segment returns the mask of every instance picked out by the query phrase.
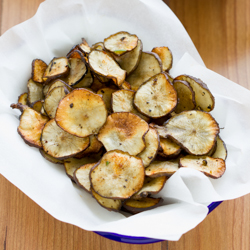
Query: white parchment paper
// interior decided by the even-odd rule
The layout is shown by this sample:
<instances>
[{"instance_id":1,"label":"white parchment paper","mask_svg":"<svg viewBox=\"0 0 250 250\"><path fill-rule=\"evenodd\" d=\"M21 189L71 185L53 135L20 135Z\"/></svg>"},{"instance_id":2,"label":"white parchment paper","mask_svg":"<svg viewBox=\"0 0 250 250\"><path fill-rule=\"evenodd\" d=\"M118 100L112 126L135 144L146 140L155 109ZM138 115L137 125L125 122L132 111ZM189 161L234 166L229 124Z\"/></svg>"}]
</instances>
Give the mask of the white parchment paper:
<instances>
[{"instance_id":1,"label":"white parchment paper","mask_svg":"<svg viewBox=\"0 0 250 250\"><path fill-rule=\"evenodd\" d=\"M205 68L203 62L184 28L169 8L161 0L136 0L132 1L122 0L48 0L41 4L35 16L29 20L12 28L0 37L0 173L54 217L62 221L76 225L86 230L112 232L120 234L170 240L178 240L182 234L193 228L206 217L208 210L204 204L216 201L236 198L250 192L250 165L247 160L250 149L248 141L250 137L250 91ZM39 151L26 145L16 131L19 124L19 112L9 108L10 104L17 101L17 96L26 91L26 85L31 73L31 61L35 58L40 58L48 63L55 56L64 56L72 46L79 43L82 36L91 44L101 41L111 34L123 30L137 34L142 41L144 52L158 46L168 46L173 52L174 62L171 74L175 76L185 73L200 78L207 83L216 99L215 109L212 113L222 128L221 135L227 145L228 151L227 170L223 177L217 180L213 180L194 170L188 169L181 169L169 179L159 196L164 197L164 205L156 209L138 214L127 218L122 214L108 211L99 206L91 196L78 188L67 177L62 166L50 163L40 156Z\"/></svg>"}]
</instances>

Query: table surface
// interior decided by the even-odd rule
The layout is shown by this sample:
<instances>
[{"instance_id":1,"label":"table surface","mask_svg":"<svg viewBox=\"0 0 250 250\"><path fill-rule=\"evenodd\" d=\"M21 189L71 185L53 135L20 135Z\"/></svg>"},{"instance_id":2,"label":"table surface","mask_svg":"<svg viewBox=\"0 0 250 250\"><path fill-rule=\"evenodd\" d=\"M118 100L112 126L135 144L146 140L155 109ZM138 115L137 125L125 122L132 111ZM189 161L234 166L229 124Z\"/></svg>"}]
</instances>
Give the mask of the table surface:
<instances>
[{"instance_id":1,"label":"table surface","mask_svg":"<svg viewBox=\"0 0 250 250\"><path fill-rule=\"evenodd\" d=\"M104 238L94 233L85 231L75 226L60 222L51 216L13 185L0 175L0 248L11 250L49 250L53 249L60 250L82 249L87 250L110 250L114 249L129 250L135 250L139 249L148 250L204 250L212 248L218 250L250 250L250 194L232 201L225 201L217 208L198 226L181 237L178 242L165 242L146 245L132 245L114 242ZM250 0L212 0L208 1L202 0L167 0L165 1L177 16L185 27L207 67L250 90L250 42ZM33 16L42 0L0 0L0 34L3 34L6 30L19 23L24 21Z\"/></svg>"}]
</instances>

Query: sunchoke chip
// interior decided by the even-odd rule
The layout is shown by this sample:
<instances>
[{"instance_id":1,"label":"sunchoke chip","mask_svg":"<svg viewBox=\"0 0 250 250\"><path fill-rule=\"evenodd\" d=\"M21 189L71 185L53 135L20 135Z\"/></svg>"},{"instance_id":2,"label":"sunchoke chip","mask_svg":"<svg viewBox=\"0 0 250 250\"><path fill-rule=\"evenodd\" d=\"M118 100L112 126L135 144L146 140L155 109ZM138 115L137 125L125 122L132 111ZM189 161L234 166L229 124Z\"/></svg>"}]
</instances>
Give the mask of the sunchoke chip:
<instances>
[{"instance_id":1,"label":"sunchoke chip","mask_svg":"<svg viewBox=\"0 0 250 250\"><path fill-rule=\"evenodd\" d=\"M62 86L58 87L56 87L51 90L46 96L45 100L44 101L44 107L45 111L50 118L54 118L55 116L58 105L61 99L66 96L69 92L66 87Z\"/></svg>"},{"instance_id":2,"label":"sunchoke chip","mask_svg":"<svg viewBox=\"0 0 250 250\"><path fill-rule=\"evenodd\" d=\"M22 111L22 114L20 119L20 123L18 128L18 132L23 139L29 146L33 146L38 148L42 148L42 145L40 140L42 131L46 122L49 121L47 117L42 115L33 109L25 105L22 105L18 103L19 104L12 104L11 106L12 108L16 108Z\"/></svg>"},{"instance_id":3,"label":"sunchoke chip","mask_svg":"<svg viewBox=\"0 0 250 250\"><path fill-rule=\"evenodd\" d=\"M146 81L151 77L161 72L162 70L161 60L157 54L148 52L142 52L141 57L139 63L137 67L126 79L130 84L131 85L131 89L136 91L142 84L142 83Z\"/></svg>"},{"instance_id":4,"label":"sunchoke chip","mask_svg":"<svg viewBox=\"0 0 250 250\"><path fill-rule=\"evenodd\" d=\"M99 194L100 196L108 198L121 199L126 199L131 197L135 193L139 191L143 187L145 173L144 172L144 167L141 159L119 150L113 150L115 151L110 151L103 155L102 159L100 161L95 167L91 169L90 175L90 179L91 185L95 192Z\"/></svg>"},{"instance_id":5,"label":"sunchoke chip","mask_svg":"<svg viewBox=\"0 0 250 250\"><path fill-rule=\"evenodd\" d=\"M173 85L176 91L177 91L177 95L179 100L175 110L176 113L179 113L183 111L196 109L195 108L196 106L195 98L195 94L188 82L179 80L175 80L173 83Z\"/></svg>"},{"instance_id":6,"label":"sunchoke chip","mask_svg":"<svg viewBox=\"0 0 250 250\"><path fill-rule=\"evenodd\" d=\"M195 169L202 172L209 177L216 179L217 178L221 177L224 173L226 169L225 161L222 159L218 158L214 158L207 156L195 156L189 155L182 158L180 158L180 167L185 167Z\"/></svg>"},{"instance_id":7,"label":"sunchoke chip","mask_svg":"<svg viewBox=\"0 0 250 250\"><path fill-rule=\"evenodd\" d=\"M130 198L134 199L138 199L144 197L146 197L152 194L156 194L160 192L164 186L166 181L167 181L167 177L165 176L155 178L145 177L144 184L141 190L135 194Z\"/></svg>"},{"instance_id":8,"label":"sunchoke chip","mask_svg":"<svg viewBox=\"0 0 250 250\"><path fill-rule=\"evenodd\" d=\"M63 98L60 102L57 109L55 119L58 125L63 129L69 133L80 137L84 137L88 136L92 134L96 134L106 121L107 115L107 110L104 102L102 98L98 95L88 90L84 89L75 89L70 93Z\"/></svg>"},{"instance_id":9,"label":"sunchoke chip","mask_svg":"<svg viewBox=\"0 0 250 250\"><path fill-rule=\"evenodd\" d=\"M154 159L157 154L159 146L159 137L157 131L153 128L149 127L149 130L145 136L145 142L146 146L144 150L139 154L138 155L142 160L145 168L146 167L154 160Z\"/></svg>"},{"instance_id":10,"label":"sunchoke chip","mask_svg":"<svg viewBox=\"0 0 250 250\"><path fill-rule=\"evenodd\" d=\"M139 63L141 57L142 49L142 44L141 40L138 40L138 43L136 48L131 51L126 53L123 55L118 56L114 56L115 59L118 63L122 69L126 70L127 74L128 75L135 70Z\"/></svg>"},{"instance_id":11,"label":"sunchoke chip","mask_svg":"<svg viewBox=\"0 0 250 250\"><path fill-rule=\"evenodd\" d=\"M142 113L150 117L155 118L159 118L164 116L171 112L176 107L177 103L177 94L172 84L168 81L168 77L163 73L159 73L151 78L143 84L140 87L135 94L134 103L137 109Z\"/></svg>"},{"instance_id":12,"label":"sunchoke chip","mask_svg":"<svg viewBox=\"0 0 250 250\"><path fill-rule=\"evenodd\" d=\"M100 205L110 211L118 211L120 210L122 205L122 201L117 199L111 199L105 198L96 193L92 188L91 191L93 196Z\"/></svg>"},{"instance_id":13,"label":"sunchoke chip","mask_svg":"<svg viewBox=\"0 0 250 250\"><path fill-rule=\"evenodd\" d=\"M96 165L97 161L96 163L92 163L86 164L82 166L75 170L74 175L73 173L74 177L75 180L78 185L79 186L84 189L88 192L90 193L91 191L89 175L91 168Z\"/></svg>"},{"instance_id":14,"label":"sunchoke chip","mask_svg":"<svg viewBox=\"0 0 250 250\"><path fill-rule=\"evenodd\" d=\"M208 112L214 109L215 102L214 98L212 94L205 83L201 81L201 80L191 76L185 75L181 75L177 77L173 80L180 80L188 82L195 93L195 95L196 109L206 111Z\"/></svg>"},{"instance_id":15,"label":"sunchoke chip","mask_svg":"<svg viewBox=\"0 0 250 250\"><path fill-rule=\"evenodd\" d=\"M162 65L163 71L169 71L171 69L172 65L173 58L172 53L168 47L162 46L164 47L156 47L152 49L152 52L157 53L160 58L162 62Z\"/></svg>"},{"instance_id":16,"label":"sunchoke chip","mask_svg":"<svg viewBox=\"0 0 250 250\"><path fill-rule=\"evenodd\" d=\"M92 70L97 74L105 77L113 79L114 83L118 86L119 86L124 82L126 75L126 71L120 68L120 67L117 63L108 53L103 51L94 50L90 52L89 57L89 65Z\"/></svg>"},{"instance_id":17,"label":"sunchoke chip","mask_svg":"<svg viewBox=\"0 0 250 250\"><path fill-rule=\"evenodd\" d=\"M32 75L32 80L39 83L43 83L43 76L45 71L47 67L47 64L43 61L40 59L34 59L32 62L32 70L31 77Z\"/></svg>"},{"instance_id":18,"label":"sunchoke chip","mask_svg":"<svg viewBox=\"0 0 250 250\"><path fill-rule=\"evenodd\" d=\"M148 124L143 120L139 117L131 113L125 112L118 113L114 113L107 117L107 121L104 125L100 130L98 136L98 140L102 142L107 151L118 149L127 152L131 155L136 155L140 153L145 147L144 136L147 132L149 128Z\"/></svg>"},{"instance_id":19,"label":"sunchoke chip","mask_svg":"<svg viewBox=\"0 0 250 250\"><path fill-rule=\"evenodd\" d=\"M165 137L169 137L183 148L189 153L195 155L203 155L208 153L213 147L216 141L216 137L219 132L219 127L217 123L213 117L208 113L201 111L192 110L194 111L185 111L170 118L166 124L165 127L155 126L160 136Z\"/></svg>"},{"instance_id":20,"label":"sunchoke chip","mask_svg":"<svg viewBox=\"0 0 250 250\"><path fill-rule=\"evenodd\" d=\"M155 208L161 205L163 201L163 199L161 198L156 198L144 197L146 198L135 199L131 199L127 200L123 203L123 207L128 211L133 214L134 214L148 210Z\"/></svg>"},{"instance_id":21,"label":"sunchoke chip","mask_svg":"<svg viewBox=\"0 0 250 250\"><path fill-rule=\"evenodd\" d=\"M54 119L53 119L46 123L46 124L43 129L42 134L42 138L41 138L43 149L46 153L58 159L65 159L71 157L87 148L89 145L89 139L88 137L84 138L80 138L66 132L59 127L56 123Z\"/></svg>"},{"instance_id":22,"label":"sunchoke chip","mask_svg":"<svg viewBox=\"0 0 250 250\"><path fill-rule=\"evenodd\" d=\"M118 56L123 54L136 48L138 42L138 38L136 35L132 35L127 32L122 31L112 35L105 39L104 40L104 45L105 49L113 53Z\"/></svg>"},{"instance_id":23,"label":"sunchoke chip","mask_svg":"<svg viewBox=\"0 0 250 250\"><path fill-rule=\"evenodd\" d=\"M32 79L29 79L28 84L27 82L28 94L28 103L31 104L37 101L44 99L43 90L43 85L39 83L34 82Z\"/></svg>"},{"instance_id":24,"label":"sunchoke chip","mask_svg":"<svg viewBox=\"0 0 250 250\"><path fill-rule=\"evenodd\" d=\"M172 160L168 161L155 161L150 164L145 170L146 177L147 176L152 177L169 176L173 175L179 168L179 165L178 160Z\"/></svg>"}]
</instances>

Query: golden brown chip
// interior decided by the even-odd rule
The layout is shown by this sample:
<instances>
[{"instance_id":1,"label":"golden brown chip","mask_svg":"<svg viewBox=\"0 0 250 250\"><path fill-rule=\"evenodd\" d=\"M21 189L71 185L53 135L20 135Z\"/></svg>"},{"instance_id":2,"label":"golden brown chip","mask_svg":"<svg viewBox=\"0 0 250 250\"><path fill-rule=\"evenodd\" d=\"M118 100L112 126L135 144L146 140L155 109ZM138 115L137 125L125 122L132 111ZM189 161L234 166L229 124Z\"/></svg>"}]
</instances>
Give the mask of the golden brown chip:
<instances>
[{"instance_id":1,"label":"golden brown chip","mask_svg":"<svg viewBox=\"0 0 250 250\"><path fill-rule=\"evenodd\" d=\"M145 173L143 164L140 158L133 156L129 155L129 154L119 150L110 151L105 153L100 161L95 167L91 169L90 175L90 179L91 185L95 192L101 196L107 198L122 199L126 199L130 197L135 193L139 191L143 187Z\"/></svg>"},{"instance_id":2,"label":"golden brown chip","mask_svg":"<svg viewBox=\"0 0 250 250\"><path fill-rule=\"evenodd\" d=\"M45 71L47 67L47 64L43 61L40 59L34 59L32 62L32 71L31 76L32 80L39 83L43 83L43 76Z\"/></svg>"},{"instance_id":3,"label":"golden brown chip","mask_svg":"<svg viewBox=\"0 0 250 250\"><path fill-rule=\"evenodd\" d=\"M128 153L132 155L136 155L140 153L145 148L145 144L143 138L147 132L149 128L148 124L143 120L139 117L131 113L125 112L118 113L114 113L109 116L108 117L106 122L99 132L98 136L98 140L102 142L104 146L107 151L118 149Z\"/></svg>"},{"instance_id":4,"label":"golden brown chip","mask_svg":"<svg viewBox=\"0 0 250 250\"><path fill-rule=\"evenodd\" d=\"M118 211L120 210L122 205L122 201L120 200L115 199L111 199L105 198L96 193L93 189L92 187L91 190L93 196L100 205L110 211Z\"/></svg>"},{"instance_id":5,"label":"golden brown chip","mask_svg":"<svg viewBox=\"0 0 250 250\"><path fill-rule=\"evenodd\" d=\"M195 78L191 76L185 75L181 75L177 77L176 76L175 80L181 80L186 81L188 82L195 93L195 95L196 109L201 110L208 112L214 109L215 102L214 98L212 94L208 88L206 84L199 79Z\"/></svg>"},{"instance_id":6,"label":"golden brown chip","mask_svg":"<svg viewBox=\"0 0 250 250\"><path fill-rule=\"evenodd\" d=\"M35 82L31 79L30 78L27 84L28 92L28 103L31 104L37 101L43 100L44 99L43 90L43 85L39 83Z\"/></svg>"},{"instance_id":7,"label":"golden brown chip","mask_svg":"<svg viewBox=\"0 0 250 250\"><path fill-rule=\"evenodd\" d=\"M111 52L118 56L122 55L127 52L131 51L135 49L138 43L138 38L136 35L132 35L127 32L122 31L108 37L104 39L104 46L106 50Z\"/></svg>"},{"instance_id":8,"label":"golden brown chip","mask_svg":"<svg viewBox=\"0 0 250 250\"><path fill-rule=\"evenodd\" d=\"M68 77L67 82L70 86L72 86L76 85L81 82L87 73L87 66L85 65L85 61L81 60L83 59L73 58L69 58L69 61L70 69Z\"/></svg>"},{"instance_id":9,"label":"golden brown chip","mask_svg":"<svg viewBox=\"0 0 250 250\"><path fill-rule=\"evenodd\" d=\"M124 81L120 87L120 89L129 90L131 90L131 86L128 82Z\"/></svg>"},{"instance_id":10,"label":"golden brown chip","mask_svg":"<svg viewBox=\"0 0 250 250\"><path fill-rule=\"evenodd\" d=\"M148 52L142 52L141 57L141 58L137 67L126 79L126 81L130 83L131 87L131 89L137 91L137 90L142 84L143 83L153 76L161 72L162 68L160 59L157 54Z\"/></svg>"},{"instance_id":11,"label":"golden brown chip","mask_svg":"<svg viewBox=\"0 0 250 250\"><path fill-rule=\"evenodd\" d=\"M174 110L177 104L177 94L172 84L168 81L168 77L163 73L158 73L160 74L155 75L139 87L139 88L135 94L134 99L134 104L137 109L146 116L154 118L158 118L162 117L166 115Z\"/></svg>"},{"instance_id":12,"label":"golden brown chip","mask_svg":"<svg viewBox=\"0 0 250 250\"><path fill-rule=\"evenodd\" d=\"M45 124L48 120L48 118L42 115L33 109L25 105L22 105L18 103L19 104L12 104L11 106L12 108L16 108L22 111L22 114L20 119L20 123L18 128L18 132L25 142L27 144L30 146L35 146L33 147L41 148L42 146L40 139L41 138L41 134Z\"/></svg>"},{"instance_id":13,"label":"golden brown chip","mask_svg":"<svg viewBox=\"0 0 250 250\"><path fill-rule=\"evenodd\" d=\"M146 198L135 199L131 199L127 200L123 203L123 207L129 212L133 214L134 214L152 209L157 207L161 205L163 201L163 199L161 198L154 198L144 197Z\"/></svg>"},{"instance_id":14,"label":"golden brown chip","mask_svg":"<svg viewBox=\"0 0 250 250\"><path fill-rule=\"evenodd\" d=\"M145 170L145 175L151 177L169 176L173 175L179 168L179 165L178 160L171 160L169 161L155 161L150 164Z\"/></svg>"},{"instance_id":15,"label":"golden brown chip","mask_svg":"<svg viewBox=\"0 0 250 250\"><path fill-rule=\"evenodd\" d=\"M87 54L90 53L91 50L89 45L85 39L83 37L82 39L82 43L78 45L80 46L79 47L83 53Z\"/></svg>"},{"instance_id":16,"label":"golden brown chip","mask_svg":"<svg viewBox=\"0 0 250 250\"><path fill-rule=\"evenodd\" d=\"M170 118L165 125L165 127L161 127L156 125L154 126L157 130L160 136L165 138L169 137L178 144L190 154L199 155L203 155L208 154L213 147L216 141L216 137L219 132L219 127L217 123L213 117L208 113L201 111L194 110L192 111L185 111Z\"/></svg>"},{"instance_id":17,"label":"golden brown chip","mask_svg":"<svg viewBox=\"0 0 250 250\"><path fill-rule=\"evenodd\" d=\"M135 91L129 90L125 90L125 89L123 90L119 90L112 94L112 98L111 102L112 104L112 108L113 112L129 112L137 115L147 122L151 119L142 114L136 109L135 108L133 102L135 94Z\"/></svg>"},{"instance_id":18,"label":"golden brown chip","mask_svg":"<svg viewBox=\"0 0 250 250\"><path fill-rule=\"evenodd\" d=\"M212 155L213 158L220 158L224 160L226 160L227 156L227 150L226 146L224 142L219 135L216 139L217 145L215 152Z\"/></svg>"},{"instance_id":19,"label":"golden brown chip","mask_svg":"<svg viewBox=\"0 0 250 250\"><path fill-rule=\"evenodd\" d=\"M44 73L43 77L48 79L52 79L68 75L69 71L69 62L67 58L65 57L62 57L58 58L54 58L49 64Z\"/></svg>"},{"instance_id":20,"label":"golden brown chip","mask_svg":"<svg viewBox=\"0 0 250 250\"><path fill-rule=\"evenodd\" d=\"M141 190L135 194L130 198L135 199L139 199L143 197L146 197L150 195L159 193L162 189L164 187L165 183L167 180L168 179L167 176L162 176L154 178L146 177L145 176L144 184Z\"/></svg>"},{"instance_id":21,"label":"golden brown chip","mask_svg":"<svg viewBox=\"0 0 250 250\"><path fill-rule=\"evenodd\" d=\"M174 87L177 93L178 99L178 103L175 109L175 112L178 113L183 112L181 111L191 110L195 109L196 105L195 98L195 94L188 82L179 80L175 80L173 84Z\"/></svg>"},{"instance_id":22,"label":"golden brown chip","mask_svg":"<svg viewBox=\"0 0 250 250\"><path fill-rule=\"evenodd\" d=\"M107 116L107 112L105 104L101 97L98 95L85 89L75 89L64 98L60 102L57 109L55 119L58 125L67 132L80 137L85 137L93 134L97 134L99 130L103 125L106 121Z\"/></svg>"},{"instance_id":23,"label":"golden brown chip","mask_svg":"<svg viewBox=\"0 0 250 250\"><path fill-rule=\"evenodd\" d=\"M18 98L18 103L22 104L23 105L28 105L28 93L25 93L21 94Z\"/></svg>"},{"instance_id":24,"label":"golden brown chip","mask_svg":"<svg viewBox=\"0 0 250 250\"><path fill-rule=\"evenodd\" d=\"M36 111L40 113L41 113L41 109L42 111L44 101L42 99L41 101L37 101L30 106Z\"/></svg>"},{"instance_id":25,"label":"golden brown chip","mask_svg":"<svg viewBox=\"0 0 250 250\"><path fill-rule=\"evenodd\" d=\"M103 51L94 50L90 52L89 57L89 65L92 70L97 74L104 77L112 79L117 86L119 86L124 82L126 75L126 71L122 70L113 58L107 53Z\"/></svg>"},{"instance_id":26,"label":"golden brown chip","mask_svg":"<svg viewBox=\"0 0 250 250\"><path fill-rule=\"evenodd\" d=\"M46 123L46 124L43 129L42 134L41 140L43 148L44 151L48 154L55 158L62 160L71 157L84 150L89 146L89 139L88 137L84 138L80 138L71 134L68 133L61 129L56 123L54 119L53 119Z\"/></svg>"},{"instance_id":27,"label":"golden brown chip","mask_svg":"<svg viewBox=\"0 0 250 250\"><path fill-rule=\"evenodd\" d=\"M89 176L91 168L97 164L97 162L95 163L89 163L82 166L76 169L73 175L74 177L74 179L77 185L84 189L88 192L91 193L90 181Z\"/></svg>"},{"instance_id":28,"label":"golden brown chip","mask_svg":"<svg viewBox=\"0 0 250 250\"><path fill-rule=\"evenodd\" d=\"M154 159L157 154L159 146L159 136L157 132L154 128L150 127L146 135L145 136L145 142L146 146L145 149L137 156L140 157L142 159L144 167L147 167Z\"/></svg>"},{"instance_id":29,"label":"golden brown chip","mask_svg":"<svg viewBox=\"0 0 250 250\"><path fill-rule=\"evenodd\" d=\"M157 53L160 58L162 62L162 67L163 71L168 71L170 70L172 66L173 58L171 50L167 47L163 46L164 47L156 47L152 49L152 52Z\"/></svg>"},{"instance_id":30,"label":"golden brown chip","mask_svg":"<svg viewBox=\"0 0 250 250\"><path fill-rule=\"evenodd\" d=\"M180 158L180 167L183 167L195 169L201 172L202 172L209 177L216 179L217 178L221 177L224 173L226 169L225 161L223 159L219 158L214 158L207 156L193 156L189 155L182 158Z\"/></svg>"},{"instance_id":31,"label":"golden brown chip","mask_svg":"<svg viewBox=\"0 0 250 250\"><path fill-rule=\"evenodd\" d=\"M164 157L171 158L172 158L178 155L181 151L181 147L177 144L169 139L165 138L160 138L160 147L159 154Z\"/></svg>"}]
</instances>

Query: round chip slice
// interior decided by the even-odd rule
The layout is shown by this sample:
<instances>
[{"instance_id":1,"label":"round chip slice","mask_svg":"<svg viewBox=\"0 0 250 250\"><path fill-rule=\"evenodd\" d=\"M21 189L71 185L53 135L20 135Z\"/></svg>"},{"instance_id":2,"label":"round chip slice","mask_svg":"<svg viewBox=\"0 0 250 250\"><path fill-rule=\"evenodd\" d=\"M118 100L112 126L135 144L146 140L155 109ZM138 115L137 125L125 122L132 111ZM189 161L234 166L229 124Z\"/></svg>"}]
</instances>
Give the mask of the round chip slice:
<instances>
[{"instance_id":1,"label":"round chip slice","mask_svg":"<svg viewBox=\"0 0 250 250\"><path fill-rule=\"evenodd\" d=\"M159 146L159 136L157 132L154 128L149 127L149 130L145 136L145 140L146 148L139 154L138 155L142 160L145 168L146 167L154 160L154 159L157 154Z\"/></svg>"},{"instance_id":2,"label":"round chip slice","mask_svg":"<svg viewBox=\"0 0 250 250\"><path fill-rule=\"evenodd\" d=\"M143 187L145 173L144 172L144 167L141 159L137 157L129 155L130 154L117 150L113 150L115 151L110 151L103 155L101 160L95 167L91 169L90 175L90 179L91 185L95 192L101 196L107 198L122 199L126 199L131 197L135 193L139 191Z\"/></svg>"},{"instance_id":3,"label":"round chip slice","mask_svg":"<svg viewBox=\"0 0 250 250\"><path fill-rule=\"evenodd\" d=\"M159 73L151 78L143 84L140 87L135 94L134 103L137 109L142 113L150 117L155 118L159 118L164 116L173 111L177 104L177 94L172 84L168 81L168 77L163 73Z\"/></svg>"},{"instance_id":4,"label":"round chip slice","mask_svg":"<svg viewBox=\"0 0 250 250\"><path fill-rule=\"evenodd\" d=\"M57 109L55 119L58 125L67 132L80 137L84 137L88 136L92 134L96 134L106 121L107 117L107 112L106 107L104 102L100 96L92 92L85 89L75 89L64 98L60 102Z\"/></svg>"},{"instance_id":5,"label":"round chip slice","mask_svg":"<svg viewBox=\"0 0 250 250\"><path fill-rule=\"evenodd\" d=\"M118 86L119 86L124 82L126 75L126 71L121 69L119 65L117 63L108 53L103 51L94 50L90 52L89 57L89 65L92 70L97 74L105 77L113 79L114 83Z\"/></svg>"},{"instance_id":6,"label":"round chip slice","mask_svg":"<svg viewBox=\"0 0 250 250\"><path fill-rule=\"evenodd\" d=\"M170 118L164 127L154 126L157 130L160 136L167 138L168 136L174 141L187 151L188 153L196 155L203 155L208 153L213 147L216 141L216 137L219 132L219 127L217 123L213 117L208 113L201 111L194 110L192 111L185 111Z\"/></svg>"},{"instance_id":7,"label":"round chip slice","mask_svg":"<svg viewBox=\"0 0 250 250\"><path fill-rule=\"evenodd\" d=\"M215 151L212 155L213 158L220 158L224 160L226 160L227 156L227 150L226 146L224 142L218 134L216 141L217 141L217 146Z\"/></svg>"},{"instance_id":8,"label":"round chip slice","mask_svg":"<svg viewBox=\"0 0 250 250\"><path fill-rule=\"evenodd\" d=\"M119 56L119 55L123 55L123 54L136 48L138 42L138 38L136 35L132 35L127 32L122 31L108 37L104 39L104 45L105 49Z\"/></svg>"},{"instance_id":9,"label":"round chip slice","mask_svg":"<svg viewBox=\"0 0 250 250\"><path fill-rule=\"evenodd\" d=\"M42 134L41 143L42 141L43 150L48 154L55 158L60 159L65 159L71 157L84 150L89 146L89 139L88 137L84 138L80 138L71 134L68 133L61 129L56 123L54 119L53 119L46 123L46 124L43 129Z\"/></svg>"},{"instance_id":10,"label":"round chip slice","mask_svg":"<svg viewBox=\"0 0 250 250\"><path fill-rule=\"evenodd\" d=\"M143 120L139 117L131 113L125 112L121 112L119 113L114 113L107 117L107 121L104 125L100 130L98 136L98 140L102 142L107 151L118 149L127 152L131 155L136 155L140 153L145 148L145 144L143 138L147 132L149 128L148 124Z\"/></svg>"},{"instance_id":11,"label":"round chip slice","mask_svg":"<svg viewBox=\"0 0 250 250\"><path fill-rule=\"evenodd\" d=\"M21 94L18 98L18 103L22 104L23 105L28 105L28 93L24 92L26 93Z\"/></svg>"}]
</instances>

